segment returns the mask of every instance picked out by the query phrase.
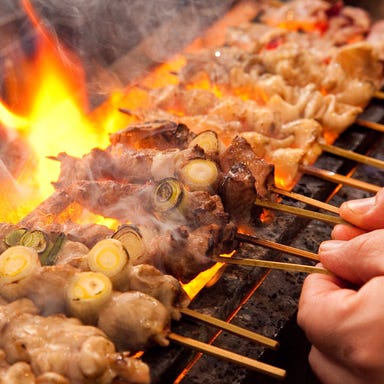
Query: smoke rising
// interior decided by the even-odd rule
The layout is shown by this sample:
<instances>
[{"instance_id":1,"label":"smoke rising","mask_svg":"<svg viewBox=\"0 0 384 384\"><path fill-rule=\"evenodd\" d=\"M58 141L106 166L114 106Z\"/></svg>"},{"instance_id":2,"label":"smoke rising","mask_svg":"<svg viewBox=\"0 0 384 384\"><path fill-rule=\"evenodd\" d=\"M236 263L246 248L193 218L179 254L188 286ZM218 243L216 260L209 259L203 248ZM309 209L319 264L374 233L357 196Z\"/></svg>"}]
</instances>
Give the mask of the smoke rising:
<instances>
[{"instance_id":1,"label":"smoke rising","mask_svg":"<svg viewBox=\"0 0 384 384\"><path fill-rule=\"evenodd\" d=\"M89 82L93 84L94 89L101 91L102 85L96 84L100 78L100 73L108 72L110 81L116 80L125 85L152 65L163 62L190 42L215 20L225 13L232 4L234 0L216 0L207 2L202 0L81 0L32 0L32 4L52 31L57 35L59 41L63 42L80 56L83 62Z\"/></svg>"}]
</instances>

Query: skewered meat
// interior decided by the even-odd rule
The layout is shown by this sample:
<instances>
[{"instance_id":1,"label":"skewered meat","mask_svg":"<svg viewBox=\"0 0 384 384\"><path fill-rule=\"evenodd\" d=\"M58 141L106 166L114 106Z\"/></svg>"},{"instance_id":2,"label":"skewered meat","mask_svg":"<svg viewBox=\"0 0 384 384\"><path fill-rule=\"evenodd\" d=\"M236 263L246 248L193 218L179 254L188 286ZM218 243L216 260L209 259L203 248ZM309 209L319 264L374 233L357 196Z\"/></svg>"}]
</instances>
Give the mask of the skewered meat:
<instances>
[{"instance_id":1,"label":"skewered meat","mask_svg":"<svg viewBox=\"0 0 384 384\"><path fill-rule=\"evenodd\" d=\"M21 383L30 384L36 384L36 378L31 369L30 365L25 362L16 362L10 365L6 360L6 356L4 351L0 349L0 384L17 384ZM52 381L53 384L69 384L67 380L61 375L56 381ZM46 382L42 381L43 384Z\"/></svg>"},{"instance_id":2,"label":"skewered meat","mask_svg":"<svg viewBox=\"0 0 384 384\"><path fill-rule=\"evenodd\" d=\"M141 349L151 343L156 342L160 345L165 346L169 345L169 341L166 337L168 324L170 319L169 314L166 309L159 301L152 297L141 292L135 291L130 291L122 293L115 293L102 309L99 313L98 327L103 330L114 343L119 350L127 350L136 351Z\"/></svg>"},{"instance_id":3,"label":"skewered meat","mask_svg":"<svg viewBox=\"0 0 384 384\"><path fill-rule=\"evenodd\" d=\"M68 281L78 270L68 265L59 265L57 266L49 266L39 267L32 271L26 276L18 279L9 283L2 283L1 288L1 297L8 301L13 301L22 298L28 298L34 303L39 310L39 313L45 316L57 313L65 313L65 289Z\"/></svg>"},{"instance_id":4,"label":"skewered meat","mask_svg":"<svg viewBox=\"0 0 384 384\"><path fill-rule=\"evenodd\" d=\"M126 129L110 134L110 142L114 145L118 143L121 143L130 148L138 149L149 148L156 148L160 150L164 150L172 148L182 149L187 147L189 142L193 139L194 135L187 127L182 124L177 124L168 120L159 120L155 121L145 122L141 124L133 125L128 126Z\"/></svg>"},{"instance_id":5,"label":"skewered meat","mask_svg":"<svg viewBox=\"0 0 384 384\"><path fill-rule=\"evenodd\" d=\"M221 158L220 163L224 173L228 172L231 168L237 164L243 164L248 167L255 179L255 190L258 195L263 198L272 198L268 188L273 184L274 180L273 175L273 165L267 163L263 160L257 157L250 144L242 137L236 137L231 144L226 150Z\"/></svg>"},{"instance_id":6,"label":"skewered meat","mask_svg":"<svg viewBox=\"0 0 384 384\"><path fill-rule=\"evenodd\" d=\"M105 150L93 149L89 154L85 155L80 159L61 153L56 159L61 162L61 170L58 181L54 185L57 190L64 190L72 185L75 181L87 181L91 182L95 180L104 181L112 180L123 183L146 183L152 179L156 179L173 176L177 169L190 159L206 157L201 149L194 147L181 150L177 148L170 148L166 150L161 150L155 146L151 148L138 150L127 147L124 143L125 139L123 137L121 142L117 142ZM79 169L84 171L73 173L74 162ZM159 170L161 164L162 166L167 165L167 170ZM159 160L164 157L167 162ZM119 136L114 139L118 140ZM136 129L138 132L138 125Z\"/></svg>"},{"instance_id":7,"label":"skewered meat","mask_svg":"<svg viewBox=\"0 0 384 384\"><path fill-rule=\"evenodd\" d=\"M109 341L101 330L94 327L82 325L78 320L73 318L69 319L61 315L45 317L38 316L36 307L28 299L22 299L9 304L0 306L0 328L2 335L0 339L0 347L4 350L8 364L12 364L19 361L30 363L33 373L37 376L53 372L66 378L72 383L111 383L114 378L119 376L128 383L149 383L149 369L143 362L128 357L123 353L117 353L111 341Z\"/></svg>"},{"instance_id":8,"label":"skewered meat","mask_svg":"<svg viewBox=\"0 0 384 384\"><path fill-rule=\"evenodd\" d=\"M330 41L333 45L337 46L362 39L369 30L371 23L369 15L366 11L360 8L348 6L339 1L334 4L326 1L317 0L309 2L304 0L295 0L289 2L278 9L266 8L265 12L261 19L264 23L274 26L280 26L289 30L301 30L318 35L316 36L325 41Z\"/></svg>"},{"instance_id":9,"label":"skewered meat","mask_svg":"<svg viewBox=\"0 0 384 384\"><path fill-rule=\"evenodd\" d=\"M75 182L69 187L68 191L73 200L79 203L83 206L98 214L108 217L115 218L123 222L132 220L133 217L142 217L144 211L149 209L149 195L152 188L148 185L144 185L125 183L121 183L113 180L97 181L92 181L83 180Z\"/></svg>"},{"instance_id":10,"label":"skewered meat","mask_svg":"<svg viewBox=\"0 0 384 384\"><path fill-rule=\"evenodd\" d=\"M383 37L384 21L381 20L374 23L371 28L367 37L366 41L372 45L380 60L383 61L384 59L384 42Z\"/></svg>"},{"instance_id":11,"label":"skewered meat","mask_svg":"<svg viewBox=\"0 0 384 384\"><path fill-rule=\"evenodd\" d=\"M78 269L83 270L87 269L86 258L87 253L89 252L89 248L81 242L77 242L66 239L63 243L56 255L55 262L56 265L70 265Z\"/></svg>"},{"instance_id":12,"label":"skewered meat","mask_svg":"<svg viewBox=\"0 0 384 384\"><path fill-rule=\"evenodd\" d=\"M166 273L174 276L184 282L188 282L198 274L215 264L210 256L226 252L227 248L233 248L227 246L233 242L235 231L235 227L230 224L223 227L213 224L201 227L190 232L186 227L181 227L176 230L161 237L163 241L149 253L148 257L157 268ZM161 240L154 238L150 245Z\"/></svg>"},{"instance_id":13,"label":"skewered meat","mask_svg":"<svg viewBox=\"0 0 384 384\"><path fill-rule=\"evenodd\" d=\"M156 299L162 303L170 314L172 319L179 320L180 318L180 313L177 308L188 306L189 300L182 289L177 279L170 275L165 275L151 265L145 264L140 264L132 267L129 276L129 289L135 291L140 291Z\"/></svg>"},{"instance_id":14,"label":"skewered meat","mask_svg":"<svg viewBox=\"0 0 384 384\"><path fill-rule=\"evenodd\" d=\"M245 164L241 163L232 166L226 174L226 175L221 186L221 195L225 209L230 215L233 222L241 224L247 223L251 223L256 214L253 213L256 208L254 203L257 196L255 185L255 179L249 169Z\"/></svg>"}]
</instances>

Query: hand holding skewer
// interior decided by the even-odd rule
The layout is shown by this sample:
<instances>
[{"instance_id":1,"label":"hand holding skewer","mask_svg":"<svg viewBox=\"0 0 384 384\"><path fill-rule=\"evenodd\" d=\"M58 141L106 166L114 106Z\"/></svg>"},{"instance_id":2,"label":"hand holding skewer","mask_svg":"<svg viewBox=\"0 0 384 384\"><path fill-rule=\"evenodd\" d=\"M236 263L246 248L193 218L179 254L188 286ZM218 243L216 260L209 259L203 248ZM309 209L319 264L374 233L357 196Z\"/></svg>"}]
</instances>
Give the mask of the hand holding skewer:
<instances>
[{"instance_id":1,"label":"hand holding skewer","mask_svg":"<svg viewBox=\"0 0 384 384\"><path fill-rule=\"evenodd\" d=\"M332 233L332 239L322 243L319 249L319 257L323 266L335 274L331 276L322 274L312 274L305 280L299 305L298 322L313 345L309 357L310 365L323 383L348 382L358 383L381 382L384 375L382 361L384 357L384 339L382 331L382 323L384 316L384 309L381 304L383 295L384 271L383 246L384 226L383 216L384 210L384 190L382 189L375 197L350 201L340 207L340 216L359 227L350 227L342 224L335 227Z\"/></svg>"}]
</instances>

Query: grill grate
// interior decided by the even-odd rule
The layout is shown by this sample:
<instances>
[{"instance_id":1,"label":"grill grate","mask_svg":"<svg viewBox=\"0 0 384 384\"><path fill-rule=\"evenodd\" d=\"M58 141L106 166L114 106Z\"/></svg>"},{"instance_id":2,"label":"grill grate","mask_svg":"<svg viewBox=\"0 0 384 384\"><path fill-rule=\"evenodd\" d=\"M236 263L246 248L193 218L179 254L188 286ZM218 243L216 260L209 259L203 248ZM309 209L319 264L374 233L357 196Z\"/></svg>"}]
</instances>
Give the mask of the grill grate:
<instances>
[{"instance_id":1,"label":"grill grate","mask_svg":"<svg viewBox=\"0 0 384 384\"><path fill-rule=\"evenodd\" d=\"M316 382L307 364L308 344L294 321L302 283L305 277L303 273L293 273L274 270L269 272L258 268L234 266L227 266L225 272L219 281L210 288L206 288L195 298L190 307L199 311L225 320L235 312L232 323L278 340L281 344L278 351L271 351L261 346L225 332L219 332L215 329L185 318L171 326L175 332L206 342L215 337L214 345L287 369L287 377L284 382L290 384L311 384ZM155 348L145 353L143 359L151 366L153 383L178 382L185 384L208 382L226 384L275 383L279 381L228 362L204 355L199 357L195 363L184 372L188 364L196 357L196 353L179 346L171 344L167 349ZM310 251L315 253L321 241L330 238L332 227L321 222L308 220L282 213L276 213L273 222L256 229L257 236ZM367 197L369 193L349 187L338 188L335 184L305 174L296 186L294 191L332 204L338 207L344 200ZM352 126L338 138L334 145L379 158L384 158L384 142L382 134L357 126ZM353 172L355 178L379 185L384 185L384 171L363 165L357 165L353 162L328 154L324 154L317 161L316 166L342 174ZM249 257L305 263L302 259L248 244L242 246L239 252L242 257ZM364 118L379 121L383 119L384 107L378 102L373 101L364 114ZM284 203L311 209L302 203L294 202L284 199ZM291 346L294 346L295 358L289 358L293 354Z\"/></svg>"}]
</instances>

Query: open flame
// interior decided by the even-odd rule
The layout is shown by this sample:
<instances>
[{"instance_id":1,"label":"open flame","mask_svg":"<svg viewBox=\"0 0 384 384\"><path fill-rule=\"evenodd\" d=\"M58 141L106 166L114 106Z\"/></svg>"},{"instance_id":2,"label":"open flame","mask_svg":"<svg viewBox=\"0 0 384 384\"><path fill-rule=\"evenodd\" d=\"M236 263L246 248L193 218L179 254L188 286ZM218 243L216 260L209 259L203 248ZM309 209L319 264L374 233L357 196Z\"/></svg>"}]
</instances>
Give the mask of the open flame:
<instances>
[{"instance_id":1,"label":"open flame","mask_svg":"<svg viewBox=\"0 0 384 384\"><path fill-rule=\"evenodd\" d=\"M82 155L95 146L103 147L108 143L108 138L103 129L89 119L86 114L87 104L84 75L79 60L71 53L58 43L54 37L38 20L28 0L24 0L23 5L36 31L36 37L33 55L25 57L18 65L18 70L22 78L17 87L7 89L9 99L13 101L13 105L7 105L6 101L0 102L0 121L9 131L26 139L31 148L32 155L25 165L22 174L13 176L11 182L15 190L16 196L2 193L2 199L7 199L10 211L2 220L16 221L25 215L37 204L46 198L53 192L52 181L57 179L59 172L59 163L48 158L64 151L75 156ZM24 206L15 216L14 208ZM0 206L6 205L7 201L3 201ZM5 74L5 79L13 74ZM6 215L3 209L1 215Z\"/></svg>"}]
</instances>

